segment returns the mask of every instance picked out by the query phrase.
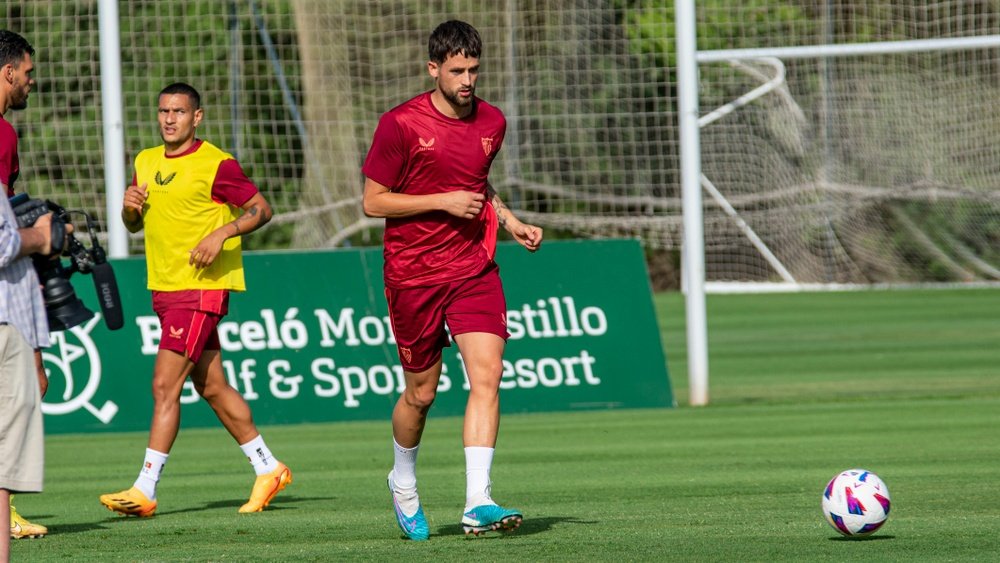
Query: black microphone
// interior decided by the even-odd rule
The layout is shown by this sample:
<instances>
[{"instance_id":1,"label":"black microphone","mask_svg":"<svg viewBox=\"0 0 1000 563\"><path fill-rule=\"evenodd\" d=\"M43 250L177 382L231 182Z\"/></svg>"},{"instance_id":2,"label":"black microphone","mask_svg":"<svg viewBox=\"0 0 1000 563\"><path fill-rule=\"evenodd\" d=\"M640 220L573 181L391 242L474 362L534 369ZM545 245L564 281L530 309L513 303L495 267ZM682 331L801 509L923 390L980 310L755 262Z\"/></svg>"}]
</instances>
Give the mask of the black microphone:
<instances>
[{"instance_id":1,"label":"black microphone","mask_svg":"<svg viewBox=\"0 0 1000 563\"><path fill-rule=\"evenodd\" d=\"M124 323L121 301L115 275L111 264L107 262L102 262L92 266L92 272L97 295L106 326L111 330L120 329Z\"/></svg>"}]
</instances>

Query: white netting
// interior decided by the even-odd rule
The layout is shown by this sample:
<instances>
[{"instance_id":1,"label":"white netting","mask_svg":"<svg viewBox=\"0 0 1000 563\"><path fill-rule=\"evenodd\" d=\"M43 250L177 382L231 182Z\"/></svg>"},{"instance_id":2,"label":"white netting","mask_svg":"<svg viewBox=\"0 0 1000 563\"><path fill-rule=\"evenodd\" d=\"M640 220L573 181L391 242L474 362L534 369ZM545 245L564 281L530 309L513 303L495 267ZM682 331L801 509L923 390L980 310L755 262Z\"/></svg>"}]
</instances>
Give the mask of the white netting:
<instances>
[{"instance_id":1,"label":"white netting","mask_svg":"<svg viewBox=\"0 0 1000 563\"><path fill-rule=\"evenodd\" d=\"M701 66L701 109L712 110L784 73L782 86L702 129L703 172L797 282L880 282L1000 279L1000 255L996 250L1000 150L994 141L1000 131L992 94L1000 81L1000 50L993 46L958 50L712 63ZM808 24L769 30L771 37L742 37L731 46L743 49L795 46L779 37L796 38L808 45L986 36L1000 33L997 4L943 1L932 7L887 5L861 15L849 8L860 6L841 1L814 19L811 44ZM710 280L779 279L774 264L768 263L731 218L722 214L714 199L706 196L706 269ZM734 9L702 12L703 21L749 19L750 12ZM864 26L881 20L881 30Z\"/></svg>"},{"instance_id":2,"label":"white netting","mask_svg":"<svg viewBox=\"0 0 1000 563\"><path fill-rule=\"evenodd\" d=\"M167 82L186 80L201 90L207 116L199 135L235 153L278 211L273 225L247 239L248 248L314 248L345 244L378 244L380 222L365 219L360 209L361 164L379 114L432 85L425 71L427 35L443 19L462 18L479 28L485 43L479 94L505 110L510 130L491 179L518 214L559 234L590 237L639 236L662 264L676 262L681 230L672 0L471 1L416 0L152 1L119 1L128 175L133 155L156 142L155 95ZM990 48L954 51L752 62L701 64L701 109L706 114L785 72L783 85L703 128L703 171L725 205L705 194L706 269L710 280L774 280L780 276L747 235L750 230L798 282L857 282L951 280L992 277L998 260L997 184L1000 179L1000 121L993 101L1000 82L1000 51ZM8 113L22 135L20 189L88 210L105 221L97 1L0 2L5 27L22 33L35 45L38 87L27 112ZM715 0L697 3L699 50L797 46L1000 35L1000 5L987 1ZM141 235L129 239L132 252L142 250Z\"/></svg>"}]
</instances>

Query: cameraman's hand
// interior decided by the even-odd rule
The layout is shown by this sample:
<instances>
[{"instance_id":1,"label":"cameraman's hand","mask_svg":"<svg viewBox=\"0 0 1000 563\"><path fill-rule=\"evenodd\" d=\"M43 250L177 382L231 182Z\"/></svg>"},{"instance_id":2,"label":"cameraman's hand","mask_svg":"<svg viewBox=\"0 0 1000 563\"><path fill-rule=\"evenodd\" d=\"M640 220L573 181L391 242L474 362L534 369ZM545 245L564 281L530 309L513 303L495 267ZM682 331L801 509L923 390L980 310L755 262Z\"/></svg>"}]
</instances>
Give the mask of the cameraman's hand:
<instances>
[{"instance_id":1,"label":"cameraman's hand","mask_svg":"<svg viewBox=\"0 0 1000 563\"><path fill-rule=\"evenodd\" d=\"M34 354L35 358L36 370L41 396L44 398L48 388L48 379L46 371L44 367L41 350L35 350Z\"/></svg>"},{"instance_id":2,"label":"cameraman's hand","mask_svg":"<svg viewBox=\"0 0 1000 563\"><path fill-rule=\"evenodd\" d=\"M226 237L222 229L218 229L201 240L195 248L190 251L189 264L198 269L208 268L220 254Z\"/></svg>"},{"instance_id":3,"label":"cameraman's hand","mask_svg":"<svg viewBox=\"0 0 1000 563\"><path fill-rule=\"evenodd\" d=\"M51 222L53 215L52 211L41 216L32 226L31 229L35 230L41 239L43 245L38 253L46 256L50 254L52 249L51 240Z\"/></svg>"},{"instance_id":4,"label":"cameraman's hand","mask_svg":"<svg viewBox=\"0 0 1000 563\"><path fill-rule=\"evenodd\" d=\"M53 213L49 212L39 217L31 227L18 229L22 240L19 256L25 256L33 254L39 254L43 256L47 256L52 253L52 224ZM68 238L73 229L72 224L66 222L65 227L66 238ZM65 240L61 248L66 248Z\"/></svg>"}]
</instances>

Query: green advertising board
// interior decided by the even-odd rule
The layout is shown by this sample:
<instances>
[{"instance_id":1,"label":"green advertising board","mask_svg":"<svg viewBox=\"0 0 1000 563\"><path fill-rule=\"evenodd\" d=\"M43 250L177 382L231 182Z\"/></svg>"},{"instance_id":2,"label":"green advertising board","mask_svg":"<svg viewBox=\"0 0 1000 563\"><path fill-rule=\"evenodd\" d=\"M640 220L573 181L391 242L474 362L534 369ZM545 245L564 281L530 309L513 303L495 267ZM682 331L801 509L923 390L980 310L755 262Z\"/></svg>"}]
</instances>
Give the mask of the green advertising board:
<instances>
[{"instance_id":1,"label":"green advertising board","mask_svg":"<svg viewBox=\"0 0 1000 563\"><path fill-rule=\"evenodd\" d=\"M388 318L383 289L381 248L322 251L246 253L247 293L233 293L229 313L219 328L224 368L230 382L249 401L258 425L388 418L404 383ZM509 339L504 358L501 401L503 412L522 412L614 408L666 407L674 404L641 249L635 240L551 241L534 255L513 243L500 243L497 257L507 297ZM143 257L113 261L126 319L123 329L108 331L99 314L85 324L53 334L53 345L42 353L51 384L43 405L48 433L147 430L152 409L151 379L160 333L159 322L151 307ZM455 345L444 350L443 372L432 416L463 414L468 388L459 352ZM189 381L182 394L184 427L209 426L219 423ZM98 312L96 294L90 277L78 274L71 281L88 308Z\"/></svg>"}]
</instances>

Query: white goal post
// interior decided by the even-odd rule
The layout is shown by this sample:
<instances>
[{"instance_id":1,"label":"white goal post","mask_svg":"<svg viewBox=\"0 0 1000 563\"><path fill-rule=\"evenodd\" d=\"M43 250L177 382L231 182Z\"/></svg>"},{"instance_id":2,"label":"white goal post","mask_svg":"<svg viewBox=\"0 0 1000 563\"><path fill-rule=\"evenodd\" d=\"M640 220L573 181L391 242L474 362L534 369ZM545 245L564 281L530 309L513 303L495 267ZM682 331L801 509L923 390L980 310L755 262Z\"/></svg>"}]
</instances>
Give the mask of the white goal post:
<instances>
[{"instance_id":1,"label":"white goal post","mask_svg":"<svg viewBox=\"0 0 1000 563\"><path fill-rule=\"evenodd\" d=\"M121 71L119 14L116 0L100 0L98 7L99 15L99 32L103 135L105 147L104 154L105 191L107 195L105 202L107 217L116 217L120 211L126 185L126 171ZM128 233L122 221L108 221L108 255L113 258L123 258L128 256Z\"/></svg>"},{"instance_id":2,"label":"white goal post","mask_svg":"<svg viewBox=\"0 0 1000 563\"><path fill-rule=\"evenodd\" d=\"M1000 35L846 44L698 51L694 0L678 0L675 9L677 48L677 76L681 170L683 201L684 237L682 259L682 274L686 290L687 346L690 405L697 406L708 404L708 353L705 296L705 268L702 189L706 190L784 280L794 283L792 276L767 248L724 196L702 172L700 129L730 114L758 97L755 90L705 116L699 116L699 64L727 62L736 64L751 59L785 60L803 58L823 58L914 53L929 51L974 50L1000 47Z\"/></svg>"}]
</instances>

